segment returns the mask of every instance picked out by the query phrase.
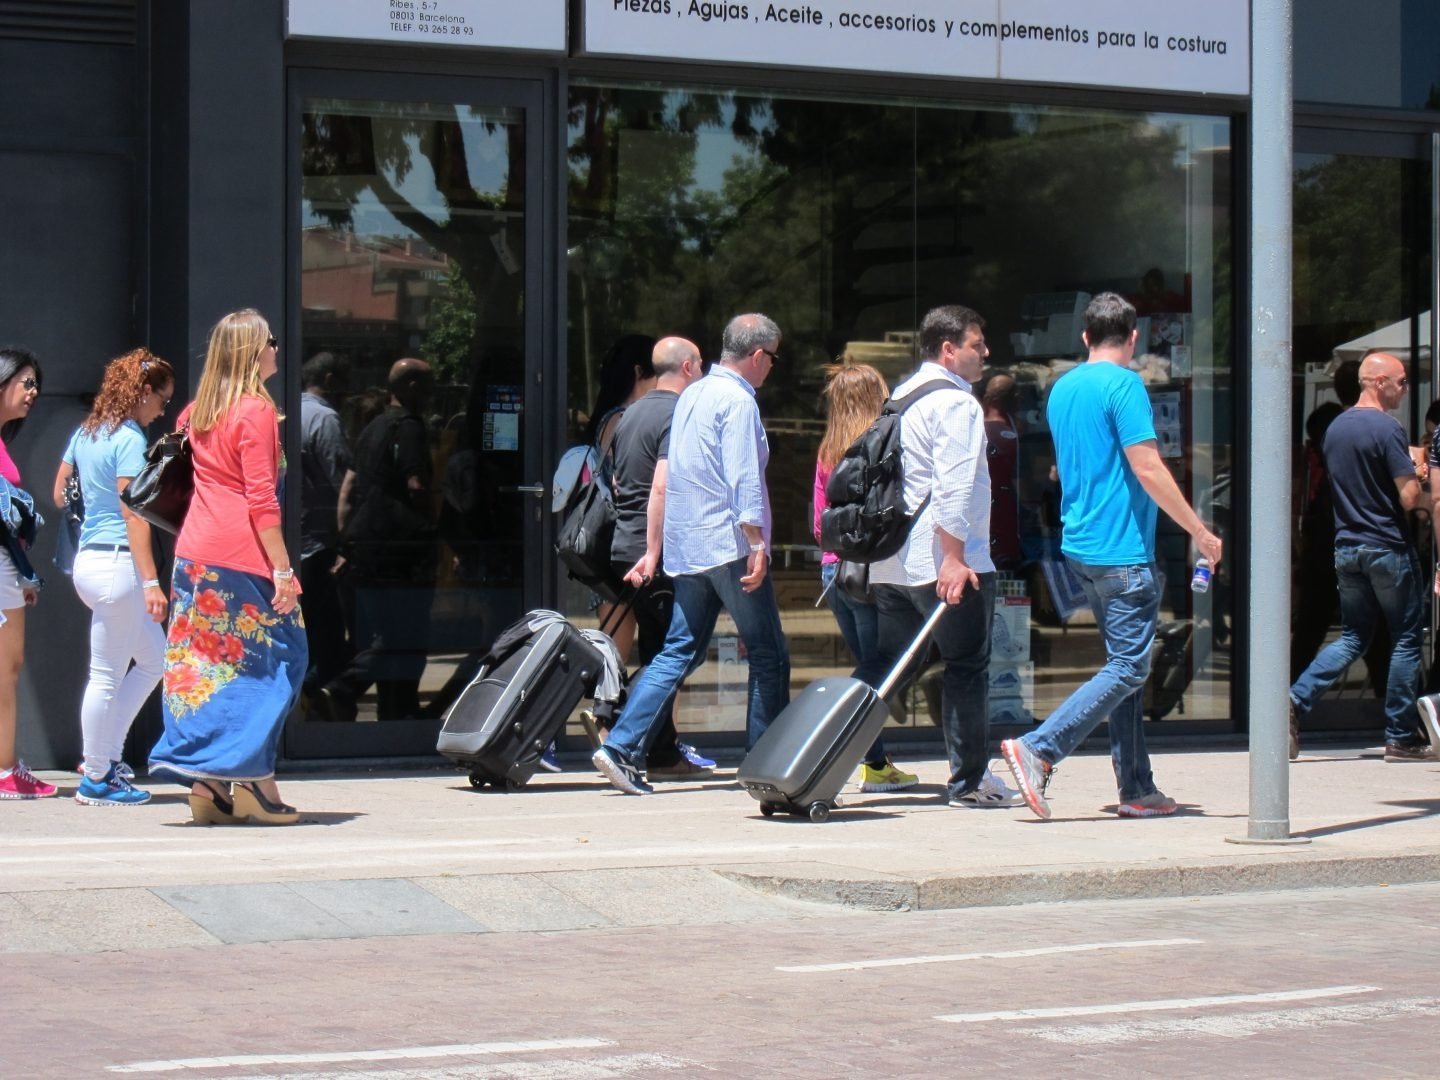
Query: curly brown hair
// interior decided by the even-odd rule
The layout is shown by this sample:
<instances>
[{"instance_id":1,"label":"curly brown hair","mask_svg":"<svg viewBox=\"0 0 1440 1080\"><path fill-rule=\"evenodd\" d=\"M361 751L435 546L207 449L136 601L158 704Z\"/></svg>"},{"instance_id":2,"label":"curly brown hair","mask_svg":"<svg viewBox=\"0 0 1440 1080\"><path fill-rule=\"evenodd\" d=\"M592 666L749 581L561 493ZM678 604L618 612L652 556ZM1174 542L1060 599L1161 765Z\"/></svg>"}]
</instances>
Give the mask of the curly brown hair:
<instances>
[{"instance_id":1,"label":"curly brown hair","mask_svg":"<svg viewBox=\"0 0 1440 1080\"><path fill-rule=\"evenodd\" d=\"M106 433L114 432L130 415L140 400L145 387L157 392L174 383L174 371L169 363L142 346L115 359L106 366L102 384L89 414L81 426L86 433L94 435L103 427Z\"/></svg>"}]
</instances>

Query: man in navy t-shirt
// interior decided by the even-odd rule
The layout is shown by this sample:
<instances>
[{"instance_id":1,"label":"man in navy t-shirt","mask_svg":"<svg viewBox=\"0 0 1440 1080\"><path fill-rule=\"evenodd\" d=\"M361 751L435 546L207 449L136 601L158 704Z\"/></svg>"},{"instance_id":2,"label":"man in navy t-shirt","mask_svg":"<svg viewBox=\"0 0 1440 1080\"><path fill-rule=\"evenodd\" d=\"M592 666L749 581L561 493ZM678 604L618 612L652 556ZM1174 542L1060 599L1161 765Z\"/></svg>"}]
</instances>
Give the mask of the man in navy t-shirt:
<instances>
[{"instance_id":1,"label":"man in navy t-shirt","mask_svg":"<svg viewBox=\"0 0 1440 1080\"><path fill-rule=\"evenodd\" d=\"M1002 741L1001 748L1029 808L1043 819L1051 815L1044 792L1051 770L1107 718L1119 795L1118 814L1132 818L1173 814L1177 804L1154 785L1143 729L1142 692L1148 673L1160 606L1153 555L1157 506L1191 535L1198 550L1215 568L1221 560L1222 544L1190 506L1158 452L1149 398L1140 378L1130 367L1136 344L1136 308L1116 293L1101 293L1092 300L1084 315L1088 362L1061 376L1050 393L1047 408L1062 492L1063 553L1084 588L1106 648L1107 663L1060 705L1039 729L1019 739Z\"/></svg>"},{"instance_id":2,"label":"man in navy t-shirt","mask_svg":"<svg viewBox=\"0 0 1440 1080\"><path fill-rule=\"evenodd\" d=\"M1415 710L1421 670L1421 646L1427 614L1423 578L1406 519L1407 512L1421 504L1420 470L1412 460L1404 427L1389 414L1404 398L1408 383L1404 363L1388 353L1372 353L1360 363L1361 392L1358 402L1332 422L1324 437L1323 452L1332 490L1335 522L1335 560L1343 635L1321 652L1290 688L1292 735L1297 729L1299 719L1366 649L1381 617L1386 621L1393 645L1385 702L1386 724L1386 762L1435 761L1437 755L1419 731L1420 719Z\"/></svg>"}]
</instances>

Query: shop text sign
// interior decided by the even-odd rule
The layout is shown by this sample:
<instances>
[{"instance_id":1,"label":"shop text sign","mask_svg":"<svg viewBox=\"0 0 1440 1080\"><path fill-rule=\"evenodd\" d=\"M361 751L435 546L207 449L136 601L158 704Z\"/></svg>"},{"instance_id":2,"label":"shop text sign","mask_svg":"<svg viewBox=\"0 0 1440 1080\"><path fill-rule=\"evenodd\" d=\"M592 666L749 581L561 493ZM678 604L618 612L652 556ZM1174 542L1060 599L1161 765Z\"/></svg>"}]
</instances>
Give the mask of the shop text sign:
<instances>
[{"instance_id":1,"label":"shop text sign","mask_svg":"<svg viewBox=\"0 0 1440 1080\"><path fill-rule=\"evenodd\" d=\"M430 0L288 0L287 36L366 40L418 45L436 44L565 52L566 46L566 0Z\"/></svg>"},{"instance_id":2,"label":"shop text sign","mask_svg":"<svg viewBox=\"0 0 1440 1080\"><path fill-rule=\"evenodd\" d=\"M1161 0L779 0L585 0L584 48L589 54L680 58L729 63L761 63L788 66L1241 95L1249 93L1249 0L1207 0L1195 4Z\"/></svg>"}]
</instances>

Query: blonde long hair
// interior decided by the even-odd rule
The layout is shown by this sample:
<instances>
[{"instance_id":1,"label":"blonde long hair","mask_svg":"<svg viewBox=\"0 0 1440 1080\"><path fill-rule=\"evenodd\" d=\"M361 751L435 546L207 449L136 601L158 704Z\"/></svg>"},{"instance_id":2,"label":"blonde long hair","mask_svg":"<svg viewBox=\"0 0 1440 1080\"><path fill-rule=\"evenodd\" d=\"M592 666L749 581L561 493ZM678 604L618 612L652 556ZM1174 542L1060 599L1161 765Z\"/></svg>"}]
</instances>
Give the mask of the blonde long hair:
<instances>
[{"instance_id":1,"label":"blonde long hair","mask_svg":"<svg viewBox=\"0 0 1440 1080\"><path fill-rule=\"evenodd\" d=\"M257 310L247 308L227 315L218 321L210 335L206 359L189 420L191 429L200 432L211 431L246 395L261 398L278 414L278 408L265 387L260 372L260 357L268 343L271 328Z\"/></svg>"},{"instance_id":2,"label":"blonde long hair","mask_svg":"<svg viewBox=\"0 0 1440 1080\"><path fill-rule=\"evenodd\" d=\"M889 387L880 372L870 365L843 361L826 367L828 379L823 392L829 408L827 426L819 448L819 461L826 468L833 469L849 446L879 416L882 406L889 396Z\"/></svg>"}]
</instances>

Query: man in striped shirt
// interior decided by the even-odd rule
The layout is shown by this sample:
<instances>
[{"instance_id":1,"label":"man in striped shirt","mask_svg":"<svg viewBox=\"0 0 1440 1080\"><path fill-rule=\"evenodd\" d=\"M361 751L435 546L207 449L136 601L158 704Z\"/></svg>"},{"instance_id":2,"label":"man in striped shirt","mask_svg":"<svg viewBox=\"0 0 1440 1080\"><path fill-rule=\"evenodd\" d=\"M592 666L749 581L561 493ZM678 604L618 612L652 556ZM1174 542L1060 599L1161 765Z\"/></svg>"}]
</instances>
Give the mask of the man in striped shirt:
<instances>
[{"instance_id":1,"label":"man in striped shirt","mask_svg":"<svg viewBox=\"0 0 1440 1080\"><path fill-rule=\"evenodd\" d=\"M682 392L672 419L664 515L663 568L675 580L674 612L662 651L640 676L606 743L592 757L596 767L622 792L639 795L653 790L640 773L668 702L673 699L686 675L702 663L721 609L728 611L746 645L749 663L747 750L788 702L790 671L788 649L768 568L772 517L765 473L770 450L754 395L778 359L781 335L778 326L766 316L753 313L734 317L724 330L721 358L709 374Z\"/></svg>"}]
</instances>

